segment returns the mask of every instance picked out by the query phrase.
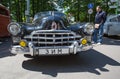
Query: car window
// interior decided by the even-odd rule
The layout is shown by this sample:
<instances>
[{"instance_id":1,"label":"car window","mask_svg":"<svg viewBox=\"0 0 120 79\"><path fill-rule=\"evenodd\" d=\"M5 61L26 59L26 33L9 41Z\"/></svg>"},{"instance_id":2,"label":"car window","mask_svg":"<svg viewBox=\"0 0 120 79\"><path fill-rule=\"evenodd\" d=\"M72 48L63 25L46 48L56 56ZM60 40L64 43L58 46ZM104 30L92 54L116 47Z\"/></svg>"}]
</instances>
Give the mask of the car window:
<instances>
[{"instance_id":1,"label":"car window","mask_svg":"<svg viewBox=\"0 0 120 79\"><path fill-rule=\"evenodd\" d=\"M5 15L8 16L8 14L7 10L0 8L0 13L1 15Z\"/></svg>"},{"instance_id":2,"label":"car window","mask_svg":"<svg viewBox=\"0 0 120 79\"><path fill-rule=\"evenodd\" d=\"M118 22L120 22L120 16L116 17L118 18Z\"/></svg>"},{"instance_id":3,"label":"car window","mask_svg":"<svg viewBox=\"0 0 120 79\"><path fill-rule=\"evenodd\" d=\"M115 17L111 19L110 18L110 22L117 22L118 21L117 17Z\"/></svg>"}]
</instances>

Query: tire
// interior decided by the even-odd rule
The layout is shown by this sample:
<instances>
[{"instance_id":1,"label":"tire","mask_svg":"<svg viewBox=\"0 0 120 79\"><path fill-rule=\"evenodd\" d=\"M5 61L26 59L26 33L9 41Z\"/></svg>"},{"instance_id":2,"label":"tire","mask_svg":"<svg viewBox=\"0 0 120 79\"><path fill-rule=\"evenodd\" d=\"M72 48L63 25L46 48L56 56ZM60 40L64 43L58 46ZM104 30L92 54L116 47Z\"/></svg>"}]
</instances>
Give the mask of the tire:
<instances>
[{"instance_id":1,"label":"tire","mask_svg":"<svg viewBox=\"0 0 120 79\"><path fill-rule=\"evenodd\" d=\"M109 37L109 35L108 34L104 34L104 37Z\"/></svg>"},{"instance_id":2,"label":"tire","mask_svg":"<svg viewBox=\"0 0 120 79\"><path fill-rule=\"evenodd\" d=\"M79 55L78 51L76 54L68 54L71 56L78 56Z\"/></svg>"},{"instance_id":3,"label":"tire","mask_svg":"<svg viewBox=\"0 0 120 79\"><path fill-rule=\"evenodd\" d=\"M28 58L39 59L41 57L39 56L32 56L28 54L24 54L24 57Z\"/></svg>"},{"instance_id":4,"label":"tire","mask_svg":"<svg viewBox=\"0 0 120 79\"><path fill-rule=\"evenodd\" d=\"M29 58L34 58L34 57L28 54L24 54L24 57Z\"/></svg>"}]
</instances>

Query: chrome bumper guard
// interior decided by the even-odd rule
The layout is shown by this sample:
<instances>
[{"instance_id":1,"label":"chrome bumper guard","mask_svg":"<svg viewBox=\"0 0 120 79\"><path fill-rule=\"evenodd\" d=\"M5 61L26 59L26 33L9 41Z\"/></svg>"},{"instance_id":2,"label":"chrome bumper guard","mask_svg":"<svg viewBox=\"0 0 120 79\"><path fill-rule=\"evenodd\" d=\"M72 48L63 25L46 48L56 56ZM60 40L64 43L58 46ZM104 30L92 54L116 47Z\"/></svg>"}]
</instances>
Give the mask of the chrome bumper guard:
<instances>
[{"instance_id":1,"label":"chrome bumper guard","mask_svg":"<svg viewBox=\"0 0 120 79\"><path fill-rule=\"evenodd\" d=\"M77 52L84 51L88 50L92 48L92 45L85 45L87 46L80 45L79 47L78 42L75 41L71 46L62 46L48 47L36 47L31 43L28 44L28 47L22 48L24 47L18 46L20 45L12 46L12 47L10 51L12 52L10 53L17 54L30 54L31 56L40 55L58 55L71 54L76 54ZM41 53L40 53L42 49L59 49L59 48L64 50L65 51L64 49L68 49L68 52L64 53L66 52L63 53L53 54L42 54L44 51ZM40 52L39 52L35 50L40 50Z\"/></svg>"}]
</instances>

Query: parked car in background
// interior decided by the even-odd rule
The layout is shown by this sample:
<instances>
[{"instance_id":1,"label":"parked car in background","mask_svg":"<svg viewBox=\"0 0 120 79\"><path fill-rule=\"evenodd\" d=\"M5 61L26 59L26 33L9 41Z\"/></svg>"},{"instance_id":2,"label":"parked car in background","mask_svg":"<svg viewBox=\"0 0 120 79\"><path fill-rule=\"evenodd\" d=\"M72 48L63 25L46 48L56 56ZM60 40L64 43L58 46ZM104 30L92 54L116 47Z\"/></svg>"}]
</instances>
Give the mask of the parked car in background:
<instances>
[{"instance_id":1,"label":"parked car in background","mask_svg":"<svg viewBox=\"0 0 120 79\"><path fill-rule=\"evenodd\" d=\"M104 34L109 36L114 35L120 35L120 14L116 15L114 15L108 16L106 21L104 25Z\"/></svg>"},{"instance_id":2,"label":"parked car in background","mask_svg":"<svg viewBox=\"0 0 120 79\"><path fill-rule=\"evenodd\" d=\"M8 9L4 6L1 4L0 5L0 37L10 36L8 35L10 35L7 29L7 27L10 22L10 13Z\"/></svg>"},{"instance_id":3,"label":"parked car in background","mask_svg":"<svg viewBox=\"0 0 120 79\"><path fill-rule=\"evenodd\" d=\"M73 24L72 25L68 22L67 17L66 15L60 12L54 11L47 11L45 12L41 12L36 14L33 20L33 23L26 23L12 22L8 25L8 29L12 37L13 44L11 47L11 53L16 54L27 54L33 56L50 55L66 55L79 53L80 51L84 51L88 50L92 48L91 39L92 33L94 29L94 28L93 24L88 23L84 24L83 25L79 23Z\"/></svg>"}]
</instances>

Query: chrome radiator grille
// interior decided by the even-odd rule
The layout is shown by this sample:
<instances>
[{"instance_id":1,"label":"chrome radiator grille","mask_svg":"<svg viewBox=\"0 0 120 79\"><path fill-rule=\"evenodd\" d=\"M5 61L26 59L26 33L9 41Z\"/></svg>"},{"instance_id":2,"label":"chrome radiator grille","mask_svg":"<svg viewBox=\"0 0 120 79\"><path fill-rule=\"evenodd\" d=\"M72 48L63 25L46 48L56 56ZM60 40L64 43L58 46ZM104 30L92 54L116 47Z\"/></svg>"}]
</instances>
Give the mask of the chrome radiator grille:
<instances>
[{"instance_id":1,"label":"chrome radiator grille","mask_svg":"<svg viewBox=\"0 0 120 79\"><path fill-rule=\"evenodd\" d=\"M74 41L78 41L79 43L81 36L77 36L77 35L70 31L64 30L59 30L53 31L49 30L45 31L47 30L41 30L39 31L34 31L31 36L26 36L25 38L28 42L32 42L34 45L34 46L38 47L51 46L70 46Z\"/></svg>"}]
</instances>

